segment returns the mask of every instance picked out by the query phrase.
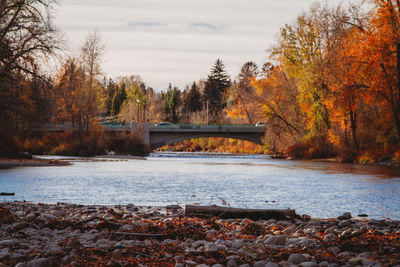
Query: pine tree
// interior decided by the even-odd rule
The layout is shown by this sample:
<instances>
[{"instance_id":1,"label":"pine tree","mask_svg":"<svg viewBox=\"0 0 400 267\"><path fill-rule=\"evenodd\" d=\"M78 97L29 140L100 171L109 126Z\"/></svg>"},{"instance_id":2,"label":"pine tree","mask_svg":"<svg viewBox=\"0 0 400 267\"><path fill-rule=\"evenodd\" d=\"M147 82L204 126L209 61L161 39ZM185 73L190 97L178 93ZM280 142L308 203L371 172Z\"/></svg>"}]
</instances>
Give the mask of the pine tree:
<instances>
[{"instance_id":1,"label":"pine tree","mask_svg":"<svg viewBox=\"0 0 400 267\"><path fill-rule=\"evenodd\" d=\"M221 60L217 59L216 63L211 70L211 72L208 76L208 78L205 83L204 93L203 96L203 100L208 106L210 113L214 115L218 114L225 106L225 102L223 96L225 92L231 85L231 80L229 76L226 72L225 67Z\"/></svg>"},{"instance_id":2,"label":"pine tree","mask_svg":"<svg viewBox=\"0 0 400 267\"><path fill-rule=\"evenodd\" d=\"M177 87L172 88L171 84L170 83L166 93L164 97L164 103L165 113L167 117L167 120L172 121L177 121L177 113L176 111L179 104L179 97L180 93Z\"/></svg>"},{"instance_id":3,"label":"pine tree","mask_svg":"<svg viewBox=\"0 0 400 267\"><path fill-rule=\"evenodd\" d=\"M201 110L202 106L201 101L201 95L197 86L195 82L194 81L191 87L191 88L187 94L185 100L185 108L187 112L195 112Z\"/></svg>"},{"instance_id":4,"label":"pine tree","mask_svg":"<svg viewBox=\"0 0 400 267\"><path fill-rule=\"evenodd\" d=\"M112 103L112 115L115 116L119 114L121 107L123 103L126 99L127 97L126 88L126 84L122 82L121 86L116 88Z\"/></svg>"},{"instance_id":5,"label":"pine tree","mask_svg":"<svg viewBox=\"0 0 400 267\"><path fill-rule=\"evenodd\" d=\"M106 107L106 112L107 116L110 116L112 114L113 98L115 94L116 88L115 84L112 79L109 79L107 86L107 90Z\"/></svg>"}]
</instances>

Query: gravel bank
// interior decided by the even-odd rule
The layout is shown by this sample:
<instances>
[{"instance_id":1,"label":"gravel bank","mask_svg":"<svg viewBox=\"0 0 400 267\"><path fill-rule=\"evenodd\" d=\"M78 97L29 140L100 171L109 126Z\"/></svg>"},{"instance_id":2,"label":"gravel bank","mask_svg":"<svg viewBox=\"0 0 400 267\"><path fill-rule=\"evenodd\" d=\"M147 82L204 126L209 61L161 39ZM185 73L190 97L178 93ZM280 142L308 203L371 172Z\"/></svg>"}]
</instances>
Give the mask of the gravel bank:
<instances>
[{"instance_id":1,"label":"gravel bank","mask_svg":"<svg viewBox=\"0 0 400 267\"><path fill-rule=\"evenodd\" d=\"M31 167L52 166L63 166L70 165L70 163L66 161L55 160L37 159L8 159L0 158L0 169L3 169L17 167Z\"/></svg>"},{"instance_id":2,"label":"gravel bank","mask_svg":"<svg viewBox=\"0 0 400 267\"><path fill-rule=\"evenodd\" d=\"M182 209L178 206L156 207L137 207L133 205L115 206L87 206L61 203L53 205L24 202L2 202L0 206L0 266L36 267L55 266L171 266L182 267L187 266L212 267L231 266L252 267L297 266L310 267L319 266L400 266L400 222L389 220L369 220L352 218L351 214L346 213L334 219L311 219L307 216L303 216L303 220L293 221L252 221L248 219L205 219L184 217Z\"/></svg>"}]
</instances>

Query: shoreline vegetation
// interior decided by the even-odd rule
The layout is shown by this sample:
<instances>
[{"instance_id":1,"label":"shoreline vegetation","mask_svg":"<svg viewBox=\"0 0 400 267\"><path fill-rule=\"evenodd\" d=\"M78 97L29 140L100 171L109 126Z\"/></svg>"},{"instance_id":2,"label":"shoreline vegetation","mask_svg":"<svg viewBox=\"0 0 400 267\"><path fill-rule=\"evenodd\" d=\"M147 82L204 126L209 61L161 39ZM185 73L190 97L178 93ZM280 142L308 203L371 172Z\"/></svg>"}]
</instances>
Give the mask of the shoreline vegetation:
<instances>
[{"instance_id":1,"label":"shoreline vegetation","mask_svg":"<svg viewBox=\"0 0 400 267\"><path fill-rule=\"evenodd\" d=\"M265 266L275 267L292 265L301 266L398 266L400 262L400 221L388 219L379 220L354 217L349 213L344 213L336 218L312 218L306 215L288 219L253 220L246 218L199 217L186 214L186 210L176 204L163 207L140 207L132 204L124 205L82 205L62 203L53 204L22 202L1 202L0 207L0 261L6 266L170 266L180 267L189 266L215 267L230 266L260 267Z\"/></svg>"}]
</instances>

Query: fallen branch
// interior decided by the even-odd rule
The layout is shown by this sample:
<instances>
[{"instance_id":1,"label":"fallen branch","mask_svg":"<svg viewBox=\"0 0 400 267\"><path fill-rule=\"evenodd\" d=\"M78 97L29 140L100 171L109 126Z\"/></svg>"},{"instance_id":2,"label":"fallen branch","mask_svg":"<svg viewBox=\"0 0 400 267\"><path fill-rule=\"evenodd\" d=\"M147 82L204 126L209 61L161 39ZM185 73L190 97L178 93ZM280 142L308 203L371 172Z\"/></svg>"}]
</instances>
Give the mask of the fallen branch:
<instances>
[{"instance_id":1,"label":"fallen branch","mask_svg":"<svg viewBox=\"0 0 400 267\"><path fill-rule=\"evenodd\" d=\"M295 210L289 209L249 209L235 208L215 206L200 206L186 205L185 210L185 216L195 216L199 217L206 216L210 216L210 215L222 218L248 218L254 220L264 219L265 220L271 219L282 220L293 220L299 217L295 212Z\"/></svg>"}]
</instances>

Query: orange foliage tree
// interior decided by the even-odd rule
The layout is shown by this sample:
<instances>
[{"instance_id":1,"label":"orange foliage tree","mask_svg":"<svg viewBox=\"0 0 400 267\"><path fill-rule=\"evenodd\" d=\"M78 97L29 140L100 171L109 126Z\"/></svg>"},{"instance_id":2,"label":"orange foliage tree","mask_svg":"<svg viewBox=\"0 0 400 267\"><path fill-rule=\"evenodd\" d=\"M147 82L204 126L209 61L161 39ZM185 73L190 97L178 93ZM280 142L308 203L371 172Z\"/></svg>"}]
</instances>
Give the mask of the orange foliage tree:
<instances>
[{"instance_id":1,"label":"orange foliage tree","mask_svg":"<svg viewBox=\"0 0 400 267\"><path fill-rule=\"evenodd\" d=\"M364 33L359 33L357 37L358 57L363 59L362 63L364 74L367 76L368 94L366 94L366 101L369 102L375 101L380 105L382 117L382 123L390 130L392 127L398 139L400 132L400 34L400 2L389 0L377 0L370 28Z\"/></svg>"},{"instance_id":2,"label":"orange foliage tree","mask_svg":"<svg viewBox=\"0 0 400 267\"><path fill-rule=\"evenodd\" d=\"M302 126L304 122L304 113L301 112L299 104L297 100L299 93L296 85L294 79L289 78L281 65L273 67L270 64L270 68L265 78L257 79L252 79L252 84L256 90L264 115L267 121L267 141L272 152L281 152L283 148L300 141L304 134L304 127Z\"/></svg>"}]
</instances>

